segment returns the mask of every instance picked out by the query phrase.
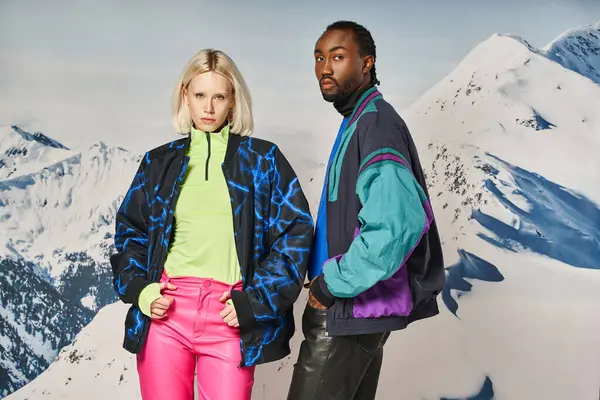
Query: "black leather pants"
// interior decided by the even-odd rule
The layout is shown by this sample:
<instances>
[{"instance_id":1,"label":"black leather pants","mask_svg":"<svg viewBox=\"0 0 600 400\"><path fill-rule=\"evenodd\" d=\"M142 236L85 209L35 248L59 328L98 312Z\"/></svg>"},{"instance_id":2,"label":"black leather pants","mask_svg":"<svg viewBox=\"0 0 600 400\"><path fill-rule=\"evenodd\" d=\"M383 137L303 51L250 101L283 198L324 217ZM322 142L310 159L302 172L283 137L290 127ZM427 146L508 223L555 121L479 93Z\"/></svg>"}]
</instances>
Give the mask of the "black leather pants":
<instances>
[{"instance_id":1,"label":"black leather pants","mask_svg":"<svg viewBox=\"0 0 600 400\"><path fill-rule=\"evenodd\" d=\"M383 355L383 347L390 332L362 335L327 337L325 329L326 325L326 311L313 308L307 304L302 319L302 328L305 338L301 345L297 363L295 365L287 400L374 400L376 394Z\"/></svg>"}]
</instances>

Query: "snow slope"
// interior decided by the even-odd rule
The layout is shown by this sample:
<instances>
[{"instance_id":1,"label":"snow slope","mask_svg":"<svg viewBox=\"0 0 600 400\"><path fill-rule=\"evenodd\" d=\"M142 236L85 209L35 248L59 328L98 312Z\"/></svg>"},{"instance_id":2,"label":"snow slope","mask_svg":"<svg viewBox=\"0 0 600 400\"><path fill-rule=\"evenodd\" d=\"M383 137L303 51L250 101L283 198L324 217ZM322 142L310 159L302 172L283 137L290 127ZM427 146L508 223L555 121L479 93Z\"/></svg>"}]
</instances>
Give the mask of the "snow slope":
<instances>
[{"instance_id":1,"label":"snow slope","mask_svg":"<svg viewBox=\"0 0 600 400\"><path fill-rule=\"evenodd\" d=\"M592 69L580 67L598 65L595 50L599 44L596 25L567 31L545 49L535 49L515 35L493 35L474 49L451 73L402 113L419 147L421 160L427 172L433 206L443 240L449 282L440 298L441 314L392 335L386 347L377 400L414 399L482 399L598 399L600 369L600 322L593 316L600 315L600 184L598 180L600 141L600 87ZM134 359L121 348L122 324L127 306L118 303L105 307L49 369L9 399L107 398L122 399L139 398ZM294 338L292 357L258 368L253 399L284 399L302 334L299 330ZM299 322L306 297L304 293L295 307Z\"/></svg>"},{"instance_id":2,"label":"snow slope","mask_svg":"<svg viewBox=\"0 0 600 400\"><path fill-rule=\"evenodd\" d=\"M0 263L0 333L0 383L0 396L14 391L46 369L55 358L57 350L70 343L75 336L93 317L93 313L79 304L71 302L35 271L37 265L20 260L2 259Z\"/></svg>"},{"instance_id":3,"label":"snow slope","mask_svg":"<svg viewBox=\"0 0 600 400\"><path fill-rule=\"evenodd\" d=\"M123 318L128 307L120 302L103 307L96 315L93 321L80 332L71 345L63 348L53 364L42 374L30 384L8 398L18 397L29 400L47 398L74 399L105 399L113 397L127 399L140 398L137 383L137 374L135 370L135 359L124 351L119 351L122 334L122 325L115 322L115 318Z\"/></svg>"}]
</instances>

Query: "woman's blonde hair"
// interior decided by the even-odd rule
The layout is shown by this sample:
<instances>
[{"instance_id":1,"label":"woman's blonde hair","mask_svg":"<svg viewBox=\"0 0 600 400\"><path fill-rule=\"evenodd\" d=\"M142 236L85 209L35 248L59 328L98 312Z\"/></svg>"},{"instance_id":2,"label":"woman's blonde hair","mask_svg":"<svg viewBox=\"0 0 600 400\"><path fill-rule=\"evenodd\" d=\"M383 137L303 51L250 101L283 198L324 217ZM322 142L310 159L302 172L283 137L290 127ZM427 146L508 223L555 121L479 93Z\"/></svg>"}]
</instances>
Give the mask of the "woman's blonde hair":
<instances>
[{"instance_id":1,"label":"woman's blonde hair","mask_svg":"<svg viewBox=\"0 0 600 400\"><path fill-rule=\"evenodd\" d=\"M248 136L252 134L254 124L252 112L252 105L250 93L242 76L236 65L230 57L222 51L213 49L203 49L197 53L188 61L177 83L172 100L172 122L177 133L186 134L191 132L192 121L190 113L183 100L184 90L193 78L203 73L211 71L221 74L233 85L234 105L229 119L231 132L243 136Z\"/></svg>"}]
</instances>

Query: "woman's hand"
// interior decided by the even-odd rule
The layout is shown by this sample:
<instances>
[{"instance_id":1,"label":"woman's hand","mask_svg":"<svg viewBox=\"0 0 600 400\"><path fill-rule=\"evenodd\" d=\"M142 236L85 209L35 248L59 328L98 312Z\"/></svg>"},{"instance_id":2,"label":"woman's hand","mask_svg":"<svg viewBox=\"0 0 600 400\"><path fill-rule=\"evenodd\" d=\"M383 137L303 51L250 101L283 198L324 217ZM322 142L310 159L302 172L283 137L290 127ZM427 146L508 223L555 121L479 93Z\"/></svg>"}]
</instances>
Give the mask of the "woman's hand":
<instances>
[{"instance_id":1,"label":"woman's hand","mask_svg":"<svg viewBox=\"0 0 600 400\"><path fill-rule=\"evenodd\" d=\"M174 298L170 296L163 296L153 301L150 306L151 316L152 319L162 319L167 317L167 312L174 300ZM161 292L166 289L171 290L175 290L178 288L169 282L161 282L159 286Z\"/></svg>"},{"instance_id":2,"label":"woman's hand","mask_svg":"<svg viewBox=\"0 0 600 400\"><path fill-rule=\"evenodd\" d=\"M237 316L236 311L233 305L227 304L225 308L221 311L220 315L223 320L227 324L232 327L239 327L239 324ZM219 300L222 304L231 298L229 291L225 291Z\"/></svg>"}]
</instances>

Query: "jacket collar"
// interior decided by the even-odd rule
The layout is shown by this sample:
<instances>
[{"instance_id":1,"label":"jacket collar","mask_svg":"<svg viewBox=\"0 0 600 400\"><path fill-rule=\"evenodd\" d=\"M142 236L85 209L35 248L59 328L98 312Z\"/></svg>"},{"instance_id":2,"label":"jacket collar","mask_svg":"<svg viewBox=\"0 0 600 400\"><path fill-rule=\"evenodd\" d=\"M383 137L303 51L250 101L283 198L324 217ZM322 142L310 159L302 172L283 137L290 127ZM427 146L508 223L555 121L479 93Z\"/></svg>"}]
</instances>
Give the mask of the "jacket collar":
<instances>
[{"instance_id":1,"label":"jacket collar","mask_svg":"<svg viewBox=\"0 0 600 400\"><path fill-rule=\"evenodd\" d=\"M226 152L224 160L224 165L227 169L232 164L238 153L238 150L243 139L243 137L230 131L227 146ZM190 146L191 142L191 135L187 134L185 138L179 140L183 140L183 145L175 146L175 150L179 156L185 158Z\"/></svg>"},{"instance_id":2,"label":"jacket collar","mask_svg":"<svg viewBox=\"0 0 600 400\"><path fill-rule=\"evenodd\" d=\"M352 112L349 122L347 126L349 126L358 118L365 108L367 104L377 98L381 98L382 96L381 92L374 86L365 91L360 97L356 103Z\"/></svg>"},{"instance_id":3,"label":"jacket collar","mask_svg":"<svg viewBox=\"0 0 600 400\"><path fill-rule=\"evenodd\" d=\"M362 87L358 89L354 92L346 96L343 100L333 103L334 108L345 118L347 118L351 115L357 104L359 104L362 97L365 92L373 88L372 84Z\"/></svg>"}]
</instances>

